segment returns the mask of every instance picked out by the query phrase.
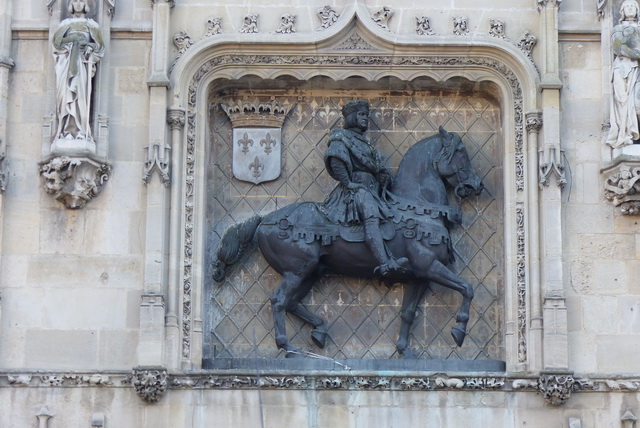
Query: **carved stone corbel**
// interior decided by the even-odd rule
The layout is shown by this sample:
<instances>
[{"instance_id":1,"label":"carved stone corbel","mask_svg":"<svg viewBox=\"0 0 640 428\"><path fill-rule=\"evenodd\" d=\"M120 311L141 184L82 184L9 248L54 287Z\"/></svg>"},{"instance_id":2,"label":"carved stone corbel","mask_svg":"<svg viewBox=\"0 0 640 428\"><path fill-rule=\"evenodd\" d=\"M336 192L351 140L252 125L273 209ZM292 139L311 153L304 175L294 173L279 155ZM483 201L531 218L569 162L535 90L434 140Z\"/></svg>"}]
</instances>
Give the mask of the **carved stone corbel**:
<instances>
[{"instance_id":1,"label":"carved stone corbel","mask_svg":"<svg viewBox=\"0 0 640 428\"><path fill-rule=\"evenodd\" d=\"M565 404L569 399L574 388L575 380L571 374L544 374L539 377L537 386L539 391L542 393L545 400L548 404L555 406L560 406Z\"/></svg>"},{"instance_id":2,"label":"carved stone corbel","mask_svg":"<svg viewBox=\"0 0 640 428\"><path fill-rule=\"evenodd\" d=\"M99 194L105 182L109 179L111 171L111 164L106 161L100 162L88 157L58 156L41 161L39 170L45 182L46 193L53 194L55 199L61 202L69 209L76 209L84 207L89 201Z\"/></svg>"},{"instance_id":3,"label":"carved stone corbel","mask_svg":"<svg viewBox=\"0 0 640 428\"><path fill-rule=\"evenodd\" d=\"M606 199L613 203L614 206L619 207L622 215L640 215L640 158L636 158L628 156L624 156L617 159L611 164L602 169L601 172L605 178L604 190Z\"/></svg>"},{"instance_id":4,"label":"carved stone corbel","mask_svg":"<svg viewBox=\"0 0 640 428\"><path fill-rule=\"evenodd\" d=\"M133 369L131 383L139 397L144 401L148 403L156 403L165 395L168 385L167 374L167 370L161 367L138 367Z\"/></svg>"}]
</instances>

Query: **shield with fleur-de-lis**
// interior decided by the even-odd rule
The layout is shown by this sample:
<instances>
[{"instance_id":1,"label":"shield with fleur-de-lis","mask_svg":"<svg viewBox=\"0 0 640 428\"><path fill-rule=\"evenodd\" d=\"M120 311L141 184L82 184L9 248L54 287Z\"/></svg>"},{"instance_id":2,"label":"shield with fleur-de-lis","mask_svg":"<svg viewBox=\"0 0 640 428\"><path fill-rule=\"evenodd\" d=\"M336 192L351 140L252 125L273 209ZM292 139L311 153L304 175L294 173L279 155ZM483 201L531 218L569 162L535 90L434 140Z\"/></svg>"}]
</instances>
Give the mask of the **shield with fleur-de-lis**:
<instances>
[{"instance_id":1,"label":"shield with fleur-de-lis","mask_svg":"<svg viewBox=\"0 0 640 428\"><path fill-rule=\"evenodd\" d=\"M233 128L233 157L232 170L235 177L240 180L257 184L264 182L273 180L279 177L281 172L281 128Z\"/></svg>"}]
</instances>

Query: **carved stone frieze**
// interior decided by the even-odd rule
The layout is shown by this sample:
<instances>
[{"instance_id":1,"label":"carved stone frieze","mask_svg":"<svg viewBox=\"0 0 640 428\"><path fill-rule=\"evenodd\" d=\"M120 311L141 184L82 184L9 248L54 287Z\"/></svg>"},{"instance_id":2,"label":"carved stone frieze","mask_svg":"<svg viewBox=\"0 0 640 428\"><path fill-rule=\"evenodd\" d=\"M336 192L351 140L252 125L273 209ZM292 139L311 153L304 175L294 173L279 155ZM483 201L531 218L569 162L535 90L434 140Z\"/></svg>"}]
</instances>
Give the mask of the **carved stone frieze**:
<instances>
[{"instance_id":1,"label":"carved stone frieze","mask_svg":"<svg viewBox=\"0 0 640 428\"><path fill-rule=\"evenodd\" d=\"M63 203L67 208L72 209L82 208L88 202L99 194L105 182L109 179L111 171L111 165L105 161L101 162L85 157L58 156L41 162L39 169L40 173L43 178L46 192L54 195L55 199Z\"/></svg>"},{"instance_id":2,"label":"carved stone frieze","mask_svg":"<svg viewBox=\"0 0 640 428\"><path fill-rule=\"evenodd\" d=\"M169 145L162 141L155 141L145 148L147 151L147 158L145 161L144 171L142 179L147 185L148 184L155 169L157 171L163 184L167 187L170 185L169 167L171 158L170 151L171 149Z\"/></svg>"},{"instance_id":3,"label":"carved stone frieze","mask_svg":"<svg viewBox=\"0 0 640 428\"><path fill-rule=\"evenodd\" d=\"M7 377L9 385L20 386L29 386L31 382L33 376L29 375L18 375L14 376L12 375L8 375Z\"/></svg>"},{"instance_id":4,"label":"carved stone frieze","mask_svg":"<svg viewBox=\"0 0 640 428\"><path fill-rule=\"evenodd\" d=\"M505 26L505 25L504 21L497 19L491 19L490 22L490 27L489 34L494 37L504 39L506 39Z\"/></svg>"},{"instance_id":5,"label":"carved stone frieze","mask_svg":"<svg viewBox=\"0 0 640 428\"><path fill-rule=\"evenodd\" d=\"M377 25L386 30L389 30L388 23L389 19L393 16L394 13L392 9L386 6L374 13L371 17L372 19Z\"/></svg>"},{"instance_id":6,"label":"carved stone frieze","mask_svg":"<svg viewBox=\"0 0 640 428\"><path fill-rule=\"evenodd\" d=\"M534 48L537 43L537 37L528 31L518 40L517 47L519 48L530 58L532 57L532 53Z\"/></svg>"},{"instance_id":7,"label":"carved stone frieze","mask_svg":"<svg viewBox=\"0 0 640 428\"><path fill-rule=\"evenodd\" d=\"M317 12L320 19L321 23L320 29L326 29L330 27L335 24L338 20L340 16L337 11L327 4L325 7L319 8Z\"/></svg>"},{"instance_id":8,"label":"carved stone frieze","mask_svg":"<svg viewBox=\"0 0 640 428\"><path fill-rule=\"evenodd\" d=\"M296 32L295 24L296 20L296 15L290 14L282 14L280 25L276 32L283 34L290 34Z\"/></svg>"},{"instance_id":9,"label":"carved stone frieze","mask_svg":"<svg viewBox=\"0 0 640 428\"><path fill-rule=\"evenodd\" d=\"M523 137L524 129L523 95L520 83L515 73L504 64L496 60L488 58L476 58L464 56L401 56L368 54L364 56L346 55L335 56L317 55L223 55L208 59L193 75L189 84L187 98L186 160L185 164L183 204L183 237L182 245L184 256L182 268L182 357L188 359L191 355L191 334L194 321L192 315L193 260L194 198L194 181L196 165L197 94L203 78L223 66L261 67L276 64L280 66L291 66L302 65L306 67L321 66L367 67L372 66L399 67L431 66L433 65L456 68L471 66L489 69L503 77L510 87L513 97L513 112L515 135L514 140L515 152L516 190L521 191L525 190ZM526 278L523 274L519 279L526 290ZM523 349L526 350L526 341L523 341ZM524 252L522 264L524 267Z\"/></svg>"},{"instance_id":10,"label":"carved stone frieze","mask_svg":"<svg viewBox=\"0 0 640 428\"><path fill-rule=\"evenodd\" d=\"M220 17L212 17L214 18L209 18L206 22L206 31L204 36L207 37L220 34L222 33L222 18Z\"/></svg>"},{"instance_id":11,"label":"carved stone frieze","mask_svg":"<svg viewBox=\"0 0 640 428\"><path fill-rule=\"evenodd\" d=\"M456 35L465 35L469 34L469 29L468 18L465 16L456 16L454 17L453 18L453 33Z\"/></svg>"},{"instance_id":12,"label":"carved stone frieze","mask_svg":"<svg viewBox=\"0 0 640 428\"><path fill-rule=\"evenodd\" d=\"M160 368L135 368L132 373L132 378L131 383L139 397L144 401L148 403L156 403L164 396L168 387L167 373L166 369Z\"/></svg>"},{"instance_id":13,"label":"carved stone frieze","mask_svg":"<svg viewBox=\"0 0 640 428\"><path fill-rule=\"evenodd\" d=\"M243 24L240 30L240 33L258 33L258 14L246 14L243 19Z\"/></svg>"},{"instance_id":14,"label":"carved stone frieze","mask_svg":"<svg viewBox=\"0 0 640 428\"><path fill-rule=\"evenodd\" d=\"M435 34L432 28L431 27L430 19L428 17L424 16L416 16L416 22L417 20L416 29L416 33L419 35L433 35Z\"/></svg>"},{"instance_id":15,"label":"carved stone frieze","mask_svg":"<svg viewBox=\"0 0 640 428\"><path fill-rule=\"evenodd\" d=\"M560 406L566 403L570 397L575 385L575 379L570 375L541 375L538 380L538 390L542 393L545 400L548 404L555 406Z\"/></svg>"},{"instance_id":16,"label":"carved stone frieze","mask_svg":"<svg viewBox=\"0 0 640 428\"><path fill-rule=\"evenodd\" d=\"M525 216L524 203L518 202L516 208L516 214L517 230L516 228L517 246L516 271L518 303L517 308L518 348L518 362L523 363L527 361L527 301L526 270L526 251Z\"/></svg>"},{"instance_id":17,"label":"carved stone frieze","mask_svg":"<svg viewBox=\"0 0 640 428\"><path fill-rule=\"evenodd\" d=\"M541 188L549 185L550 177L555 174L558 186L563 187L567 182L565 175L564 154L564 150L556 146L546 146L540 150L539 157L539 183Z\"/></svg>"},{"instance_id":18,"label":"carved stone frieze","mask_svg":"<svg viewBox=\"0 0 640 428\"><path fill-rule=\"evenodd\" d=\"M605 178L604 190L606 199L613 203L614 206L619 207L622 214L627 215L640 215L640 159L624 158L622 160L602 169L601 172Z\"/></svg>"},{"instance_id":19,"label":"carved stone frieze","mask_svg":"<svg viewBox=\"0 0 640 428\"><path fill-rule=\"evenodd\" d=\"M174 44L178 49L179 56L183 54L193 45L193 41L186 31L183 30L174 35L173 40Z\"/></svg>"}]
</instances>

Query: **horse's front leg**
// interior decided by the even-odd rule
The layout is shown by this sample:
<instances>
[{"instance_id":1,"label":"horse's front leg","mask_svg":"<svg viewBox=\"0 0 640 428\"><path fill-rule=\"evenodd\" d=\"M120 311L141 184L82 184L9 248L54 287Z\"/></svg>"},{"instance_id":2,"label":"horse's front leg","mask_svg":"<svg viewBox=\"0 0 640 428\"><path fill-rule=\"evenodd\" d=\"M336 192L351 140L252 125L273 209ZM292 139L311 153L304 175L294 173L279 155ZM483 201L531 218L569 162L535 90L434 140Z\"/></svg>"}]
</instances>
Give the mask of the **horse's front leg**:
<instances>
[{"instance_id":1,"label":"horse's front leg","mask_svg":"<svg viewBox=\"0 0 640 428\"><path fill-rule=\"evenodd\" d=\"M285 311L290 307L298 303L293 301L297 290L304 279L292 273L284 273L282 282L270 298L274 322L276 344L279 349L285 350L287 358L304 357L298 348L292 345L289 341L286 334L286 315Z\"/></svg>"},{"instance_id":2,"label":"horse's front leg","mask_svg":"<svg viewBox=\"0 0 640 428\"><path fill-rule=\"evenodd\" d=\"M414 359L418 357L409 347L409 340L410 330L415 318L418 303L422 298L427 289L427 286L422 286L416 282L410 282L405 285L405 290L403 295L403 299L401 313L401 323L398 341L396 347L399 353L405 358L409 358Z\"/></svg>"},{"instance_id":3,"label":"horse's front leg","mask_svg":"<svg viewBox=\"0 0 640 428\"><path fill-rule=\"evenodd\" d=\"M429 278L445 287L450 288L462 294L463 300L457 314L456 320L457 324L452 328L451 333L454 340L458 346L462 346L466 333L467 324L469 319L470 308L471 302L474 296L474 291L471 284L463 280L456 275L437 259L432 265L428 273Z\"/></svg>"}]
</instances>

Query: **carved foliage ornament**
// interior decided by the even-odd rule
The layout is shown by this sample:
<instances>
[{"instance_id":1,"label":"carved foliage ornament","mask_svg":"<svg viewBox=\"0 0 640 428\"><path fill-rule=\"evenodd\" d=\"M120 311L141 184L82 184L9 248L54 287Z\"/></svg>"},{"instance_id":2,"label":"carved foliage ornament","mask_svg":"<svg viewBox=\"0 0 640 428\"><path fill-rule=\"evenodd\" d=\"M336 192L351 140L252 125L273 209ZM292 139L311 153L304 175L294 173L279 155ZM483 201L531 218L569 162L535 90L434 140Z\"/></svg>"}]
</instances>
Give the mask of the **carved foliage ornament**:
<instances>
[{"instance_id":1,"label":"carved foliage ornament","mask_svg":"<svg viewBox=\"0 0 640 428\"><path fill-rule=\"evenodd\" d=\"M340 16L335 9L328 5L327 5L322 8L320 8L317 12L321 21L321 25L320 29L326 29L330 27L335 24L338 20Z\"/></svg>"},{"instance_id":2,"label":"carved foliage ornament","mask_svg":"<svg viewBox=\"0 0 640 428\"><path fill-rule=\"evenodd\" d=\"M574 387L577 387L575 379L570 375L542 375L538 380L538 389L543 395L546 402L551 405L558 406L565 404L570 397Z\"/></svg>"},{"instance_id":3,"label":"carved foliage ornament","mask_svg":"<svg viewBox=\"0 0 640 428\"><path fill-rule=\"evenodd\" d=\"M491 19L490 22L490 29L489 34L494 37L499 38L506 39L505 29L505 25L504 21L497 19Z\"/></svg>"},{"instance_id":4,"label":"carved foliage ornament","mask_svg":"<svg viewBox=\"0 0 640 428\"><path fill-rule=\"evenodd\" d=\"M532 54L534 48L537 43L537 39L534 35L527 31L520 39L517 44L518 48L520 48L527 56L531 58Z\"/></svg>"},{"instance_id":5,"label":"carved foliage ornament","mask_svg":"<svg viewBox=\"0 0 640 428\"><path fill-rule=\"evenodd\" d=\"M162 368L137 368L133 370L132 375L131 383L139 397L144 401L148 403L157 403L165 394L168 386L167 377L167 371Z\"/></svg>"},{"instance_id":6,"label":"carved foliage ornament","mask_svg":"<svg viewBox=\"0 0 640 428\"><path fill-rule=\"evenodd\" d=\"M455 16L457 17L453 17L453 33L456 35L464 35L469 34L469 29L468 18L465 16Z\"/></svg>"},{"instance_id":7,"label":"carved foliage ornament","mask_svg":"<svg viewBox=\"0 0 640 428\"><path fill-rule=\"evenodd\" d=\"M431 35L435 34L432 28L431 27L430 19L428 17L424 16L416 16L416 20L417 22L416 27L416 31L418 35Z\"/></svg>"},{"instance_id":8,"label":"carved foliage ornament","mask_svg":"<svg viewBox=\"0 0 640 428\"><path fill-rule=\"evenodd\" d=\"M243 24L240 30L240 33L258 33L258 14L246 14L243 19Z\"/></svg>"},{"instance_id":9,"label":"carved foliage ornament","mask_svg":"<svg viewBox=\"0 0 640 428\"><path fill-rule=\"evenodd\" d=\"M374 13L371 17L372 19L377 25L386 30L389 30L388 25L388 20L392 17L394 13L392 9L386 6Z\"/></svg>"},{"instance_id":10,"label":"carved foliage ornament","mask_svg":"<svg viewBox=\"0 0 640 428\"><path fill-rule=\"evenodd\" d=\"M222 18L220 17L215 17L208 19L206 22L206 28L205 37L208 37L222 33Z\"/></svg>"},{"instance_id":11,"label":"carved foliage ornament","mask_svg":"<svg viewBox=\"0 0 640 428\"><path fill-rule=\"evenodd\" d=\"M79 157L60 156L40 163L39 171L45 181L45 189L47 193L53 194L55 199L61 202L69 209L76 209L81 208L88 202L100 193L103 185L110 178L111 166L107 163L98 162L86 157Z\"/></svg>"},{"instance_id":12,"label":"carved foliage ornament","mask_svg":"<svg viewBox=\"0 0 640 428\"><path fill-rule=\"evenodd\" d=\"M288 34L295 33L296 31L295 27L296 15L288 14L282 14L281 19L280 27L275 32L283 34Z\"/></svg>"},{"instance_id":13,"label":"carved foliage ornament","mask_svg":"<svg viewBox=\"0 0 640 428\"><path fill-rule=\"evenodd\" d=\"M5 155L4 153L0 153L0 194L4 192L6 190L7 180L7 173L5 169L4 168L4 163Z\"/></svg>"}]
</instances>

